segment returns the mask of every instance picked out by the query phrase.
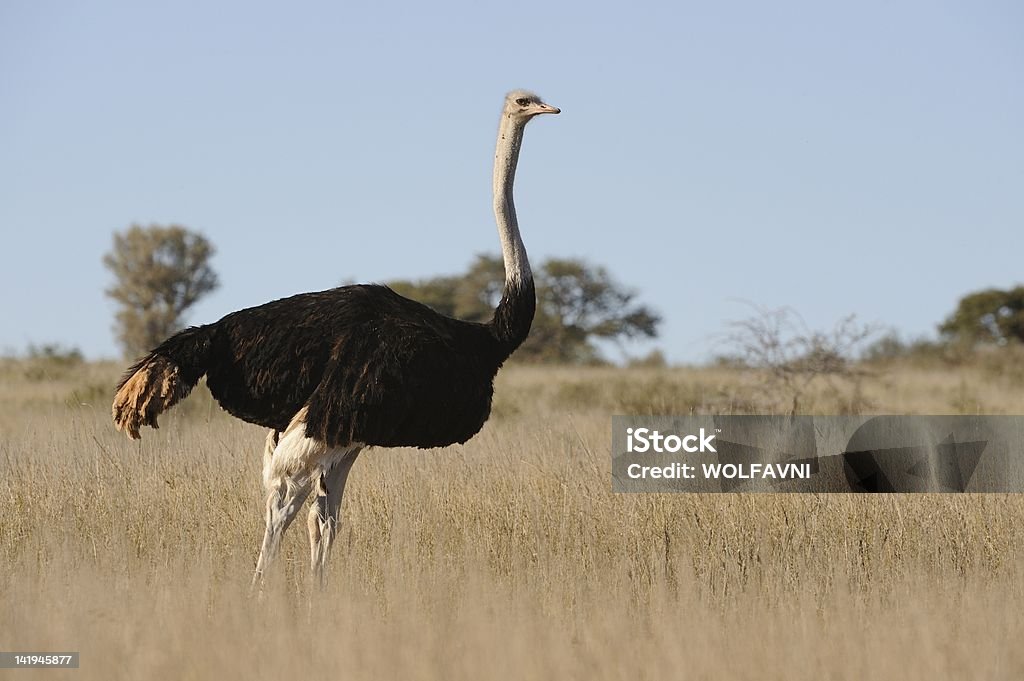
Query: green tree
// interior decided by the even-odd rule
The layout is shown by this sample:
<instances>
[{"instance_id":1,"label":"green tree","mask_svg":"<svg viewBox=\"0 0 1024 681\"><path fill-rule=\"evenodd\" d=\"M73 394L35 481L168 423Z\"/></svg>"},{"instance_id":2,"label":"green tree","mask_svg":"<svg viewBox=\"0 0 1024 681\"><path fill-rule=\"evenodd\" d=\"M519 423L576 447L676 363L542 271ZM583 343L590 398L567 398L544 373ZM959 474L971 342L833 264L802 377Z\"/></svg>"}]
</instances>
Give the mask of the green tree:
<instances>
[{"instance_id":1,"label":"green tree","mask_svg":"<svg viewBox=\"0 0 1024 681\"><path fill-rule=\"evenodd\" d=\"M579 260L551 259L542 264L539 276L539 333L524 343L524 351L538 360L583 363L596 361L600 357L591 340L598 339L618 342L641 337L654 338L661 318L647 307L635 303L636 293L618 285L604 267L589 265Z\"/></svg>"},{"instance_id":2,"label":"green tree","mask_svg":"<svg viewBox=\"0 0 1024 681\"><path fill-rule=\"evenodd\" d=\"M660 317L635 301L636 293L618 285L604 268L571 259L549 259L534 273L538 302L536 316L529 336L515 356L520 360L539 362L585 363L600 361L600 354L594 342L599 339L615 342L638 337L656 337ZM397 281L390 284L397 292L425 303L444 314L472 321L485 321L490 319L502 293L505 269L500 258L480 255L464 275L440 277L418 281Z\"/></svg>"},{"instance_id":3,"label":"green tree","mask_svg":"<svg viewBox=\"0 0 1024 681\"><path fill-rule=\"evenodd\" d=\"M1012 341L1024 341L1024 286L1018 286L1009 290L989 289L971 293L961 298L955 311L939 326L939 330L946 339L969 344L984 343L992 343L1002 345Z\"/></svg>"},{"instance_id":4,"label":"green tree","mask_svg":"<svg viewBox=\"0 0 1024 681\"><path fill-rule=\"evenodd\" d=\"M119 304L115 322L115 334L126 356L131 357L143 354L183 326L184 315L198 300L218 286L218 279L209 262L215 250L206 238L181 226L133 225L124 231L114 233L112 249L103 258L103 264L114 274L115 282L105 293Z\"/></svg>"}]
</instances>

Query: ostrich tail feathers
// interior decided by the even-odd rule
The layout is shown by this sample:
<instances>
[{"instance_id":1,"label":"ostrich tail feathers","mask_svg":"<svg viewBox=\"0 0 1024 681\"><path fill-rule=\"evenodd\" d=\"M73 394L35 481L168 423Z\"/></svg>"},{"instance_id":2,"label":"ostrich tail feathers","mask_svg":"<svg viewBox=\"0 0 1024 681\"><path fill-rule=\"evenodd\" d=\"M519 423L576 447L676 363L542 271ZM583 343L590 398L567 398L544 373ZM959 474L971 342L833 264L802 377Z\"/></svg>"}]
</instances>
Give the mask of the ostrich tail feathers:
<instances>
[{"instance_id":1,"label":"ostrich tail feathers","mask_svg":"<svg viewBox=\"0 0 1024 681\"><path fill-rule=\"evenodd\" d=\"M151 355L134 367L134 371L123 381L114 398L112 409L112 416L117 429L126 433L131 439L139 439L141 426L158 427L157 417L186 396L191 390L192 386L182 379L180 368L164 357Z\"/></svg>"},{"instance_id":2,"label":"ostrich tail feathers","mask_svg":"<svg viewBox=\"0 0 1024 681\"><path fill-rule=\"evenodd\" d=\"M112 407L112 416L117 429L126 433L131 439L139 439L141 426L158 427L157 417L188 395L206 370L210 345L209 327L193 327L178 333L166 340L151 353L129 368L117 387Z\"/></svg>"}]
</instances>

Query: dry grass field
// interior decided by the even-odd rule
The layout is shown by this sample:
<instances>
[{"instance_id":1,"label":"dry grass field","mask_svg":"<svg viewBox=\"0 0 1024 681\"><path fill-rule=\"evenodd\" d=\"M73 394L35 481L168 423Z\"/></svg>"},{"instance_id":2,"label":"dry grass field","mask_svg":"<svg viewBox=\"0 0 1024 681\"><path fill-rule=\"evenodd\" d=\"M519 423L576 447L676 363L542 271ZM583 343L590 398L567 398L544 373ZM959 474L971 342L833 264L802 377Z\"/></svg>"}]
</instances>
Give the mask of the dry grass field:
<instances>
[{"instance_id":1,"label":"dry grass field","mask_svg":"<svg viewBox=\"0 0 1024 681\"><path fill-rule=\"evenodd\" d=\"M249 598L248 586L263 526L259 470L264 432L220 413L202 388L135 444L114 431L109 418L109 393L121 367L105 364L60 367L23 361L0 364L0 650L81 651L81 669L2 673L20 678L127 679L343 678L348 679L1014 679L1024 677L1024 499L1017 496L614 495L610 491L610 414L785 411L786 397L766 394L755 377L727 369L547 369L510 367L499 376L494 417L467 446L434 451L366 451L353 469L326 593L310 588L304 515L288 533L276 580L260 598ZM813 413L1024 413L1024 381L1018 372L973 366L917 368L908 364L880 370L857 386L817 387L801 403Z\"/></svg>"}]
</instances>

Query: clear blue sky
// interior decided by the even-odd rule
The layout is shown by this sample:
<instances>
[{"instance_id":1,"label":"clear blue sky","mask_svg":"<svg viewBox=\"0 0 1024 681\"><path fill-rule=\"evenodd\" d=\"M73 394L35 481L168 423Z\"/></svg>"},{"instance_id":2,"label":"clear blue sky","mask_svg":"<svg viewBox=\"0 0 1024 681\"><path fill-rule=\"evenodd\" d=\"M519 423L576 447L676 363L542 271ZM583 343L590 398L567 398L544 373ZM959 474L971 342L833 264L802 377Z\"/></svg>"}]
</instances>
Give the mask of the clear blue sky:
<instances>
[{"instance_id":1,"label":"clear blue sky","mask_svg":"<svg viewBox=\"0 0 1024 681\"><path fill-rule=\"evenodd\" d=\"M575 255L606 266L666 318L659 344L674 361L700 361L712 354L725 321L749 313L737 300L798 309L810 326L828 326L847 313L912 334L930 333L965 291L1024 281L1024 5L1018 2L833 2L457 3L61 2L6 0L0 6L0 228L2 239L0 350L22 351L28 343L62 342L95 357L114 356L113 306L102 293L110 278L100 263L114 232L134 222L178 223L205 233L219 249L214 262L223 286L194 309L188 322L208 322L238 308L348 280L375 281L458 272L478 253L499 250L489 197L493 142L503 93L514 86L534 89L564 111L529 128L517 182L517 205L531 259Z\"/></svg>"}]
</instances>

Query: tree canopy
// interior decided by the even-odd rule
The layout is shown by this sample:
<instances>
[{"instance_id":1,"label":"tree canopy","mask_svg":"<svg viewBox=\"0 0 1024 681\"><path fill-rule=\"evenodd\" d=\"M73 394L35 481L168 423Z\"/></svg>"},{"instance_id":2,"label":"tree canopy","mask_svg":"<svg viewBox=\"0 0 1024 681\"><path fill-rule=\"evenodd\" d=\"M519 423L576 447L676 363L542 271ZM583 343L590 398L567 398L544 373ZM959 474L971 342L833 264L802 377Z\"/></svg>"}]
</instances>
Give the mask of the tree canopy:
<instances>
[{"instance_id":1,"label":"tree canopy","mask_svg":"<svg viewBox=\"0 0 1024 681\"><path fill-rule=\"evenodd\" d=\"M1004 345L1012 341L1020 342L1024 340L1024 285L1006 290L992 288L972 293L961 298L955 311L939 326L939 330L946 339L971 344L991 344Z\"/></svg>"},{"instance_id":2,"label":"tree canopy","mask_svg":"<svg viewBox=\"0 0 1024 681\"><path fill-rule=\"evenodd\" d=\"M636 293L619 285L604 268L573 259L548 259L534 273L538 303L536 316L529 336L516 354L517 359L538 362L587 363L600 361L600 354L594 340L622 341L627 339L656 337L661 318L647 307L636 302ZM424 303L444 314L462 319L484 322L490 319L501 295L504 281L504 268L500 258L481 254L463 275L437 277L418 281L399 280L388 283L396 292Z\"/></svg>"},{"instance_id":3,"label":"tree canopy","mask_svg":"<svg viewBox=\"0 0 1024 681\"><path fill-rule=\"evenodd\" d=\"M218 277L209 264L215 248L204 236L177 225L166 226L152 225L145 227L133 225L124 231L114 233L112 249L103 257L103 264L115 275L114 283L105 293L119 304L115 322L115 332L126 356L133 357L145 353L184 325L184 315L198 300L218 286Z\"/></svg>"}]
</instances>

